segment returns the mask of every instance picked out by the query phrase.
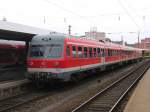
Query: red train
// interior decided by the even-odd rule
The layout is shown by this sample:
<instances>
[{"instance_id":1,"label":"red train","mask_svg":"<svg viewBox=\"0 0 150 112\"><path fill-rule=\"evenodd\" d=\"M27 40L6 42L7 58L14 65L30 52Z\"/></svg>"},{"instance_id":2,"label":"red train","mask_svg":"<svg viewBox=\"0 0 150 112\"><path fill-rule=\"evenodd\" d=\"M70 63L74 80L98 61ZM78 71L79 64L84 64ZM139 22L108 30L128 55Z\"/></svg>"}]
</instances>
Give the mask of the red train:
<instances>
[{"instance_id":1,"label":"red train","mask_svg":"<svg viewBox=\"0 0 150 112\"><path fill-rule=\"evenodd\" d=\"M1 40L0 43L0 67L7 67L9 66L21 64L21 65L25 63L26 50L25 49L25 44L11 41L7 41Z\"/></svg>"},{"instance_id":2,"label":"red train","mask_svg":"<svg viewBox=\"0 0 150 112\"><path fill-rule=\"evenodd\" d=\"M29 51L29 55L27 61L28 69L28 73L27 77L32 80L35 81L50 81L53 79L59 79L64 81L75 80L84 76L85 74L83 73L95 70L103 70L107 68L107 67L111 67L115 66L132 61L138 60L142 58L142 52L140 49L129 47L124 46L111 43L107 43L100 42L93 40L89 40L80 38L68 37L64 35L56 34L51 34L47 35L38 35L33 38L30 44Z\"/></svg>"}]
</instances>

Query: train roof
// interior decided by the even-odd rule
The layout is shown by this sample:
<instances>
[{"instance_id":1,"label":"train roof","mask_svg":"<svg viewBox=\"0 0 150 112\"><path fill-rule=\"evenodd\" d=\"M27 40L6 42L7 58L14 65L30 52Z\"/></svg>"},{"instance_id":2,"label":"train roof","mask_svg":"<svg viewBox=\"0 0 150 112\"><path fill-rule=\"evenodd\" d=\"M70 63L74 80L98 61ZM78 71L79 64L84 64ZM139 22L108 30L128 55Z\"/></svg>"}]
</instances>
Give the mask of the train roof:
<instances>
[{"instance_id":1,"label":"train roof","mask_svg":"<svg viewBox=\"0 0 150 112\"><path fill-rule=\"evenodd\" d=\"M5 48L15 47L13 48L24 48L25 46L25 42L15 41L1 40L0 41L0 47L2 48L6 47Z\"/></svg>"},{"instance_id":2,"label":"train roof","mask_svg":"<svg viewBox=\"0 0 150 112\"><path fill-rule=\"evenodd\" d=\"M51 34L41 35L36 35L32 38L32 42L38 42L49 41L53 40L62 41L65 39L65 35L60 33L49 33Z\"/></svg>"},{"instance_id":3,"label":"train roof","mask_svg":"<svg viewBox=\"0 0 150 112\"><path fill-rule=\"evenodd\" d=\"M150 52L150 49L140 49L142 50Z\"/></svg>"},{"instance_id":4,"label":"train roof","mask_svg":"<svg viewBox=\"0 0 150 112\"><path fill-rule=\"evenodd\" d=\"M104 43L93 40L84 39L80 38L70 37L72 38L68 37L65 39L66 42L72 44L84 45L87 46L85 45L90 46L99 46L104 47L105 44Z\"/></svg>"},{"instance_id":5,"label":"train roof","mask_svg":"<svg viewBox=\"0 0 150 112\"><path fill-rule=\"evenodd\" d=\"M140 50L139 48L135 48L127 46L116 44L109 42L101 42L94 40L82 38L78 38L73 36L69 36L64 34L58 33L54 33L50 34L44 35L39 35L33 36L35 37L31 40L36 43L36 42L45 41L51 41L52 39L56 41L66 41L68 43L73 44L92 46L96 46L94 47L99 46L101 46L102 48L106 47L105 48L117 49L115 50L120 49L122 49L130 51L131 50Z\"/></svg>"}]
</instances>

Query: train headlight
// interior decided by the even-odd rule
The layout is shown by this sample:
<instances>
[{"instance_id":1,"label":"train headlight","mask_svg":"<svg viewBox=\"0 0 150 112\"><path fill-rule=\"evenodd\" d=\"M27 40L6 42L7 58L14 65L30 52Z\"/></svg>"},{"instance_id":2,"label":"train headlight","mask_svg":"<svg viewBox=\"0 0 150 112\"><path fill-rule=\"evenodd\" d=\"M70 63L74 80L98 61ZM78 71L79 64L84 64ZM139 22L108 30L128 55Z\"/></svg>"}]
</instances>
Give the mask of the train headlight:
<instances>
[{"instance_id":1,"label":"train headlight","mask_svg":"<svg viewBox=\"0 0 150 112\"><path fill-rule=\"evenodd\" d=\"M33 66L34 64L34 62L28 62L29 67L30 66Z\"/></svg>"},{"instance_id":2,"label":"train headlight","mask_svg":"<svg viewBox=\"0 0 150 112\"><path fill-rule=\"evenodd\" d=\"M56 61L55 63L54 61L54 66L58 66L60 63Z\"/></svg>"},{"instance_id":3,"label":"train headlight","mask_svg":"<svg viewBox=\"0 0 150 112\"><path fill-rule=\"evenodd\" d=\"M42 62L41 65L44 65L42 66L46 65L46 62Z\"/></svg>"}]
</instances>

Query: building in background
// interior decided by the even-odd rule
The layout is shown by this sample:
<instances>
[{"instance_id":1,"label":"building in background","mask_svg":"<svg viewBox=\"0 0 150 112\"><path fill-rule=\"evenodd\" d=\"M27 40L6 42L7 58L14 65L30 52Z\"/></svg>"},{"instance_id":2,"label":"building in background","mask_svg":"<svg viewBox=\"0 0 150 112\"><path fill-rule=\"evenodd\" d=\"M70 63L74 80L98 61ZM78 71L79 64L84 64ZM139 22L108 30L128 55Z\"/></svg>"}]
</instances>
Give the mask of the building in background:
<instances>
[{"instance_id":1,"label":"building in background","mask_svg":"<svg viewBox=\"0 0 150 112\"><path fill-rule=\"evenodd\" d=\"M142 39L141 42L142 43L137 44L139 43L135 43L134 46L135 47L137 48L148 49L150 50L150 38L144 38L146 39Z\"/></svg>"}]
</instances>

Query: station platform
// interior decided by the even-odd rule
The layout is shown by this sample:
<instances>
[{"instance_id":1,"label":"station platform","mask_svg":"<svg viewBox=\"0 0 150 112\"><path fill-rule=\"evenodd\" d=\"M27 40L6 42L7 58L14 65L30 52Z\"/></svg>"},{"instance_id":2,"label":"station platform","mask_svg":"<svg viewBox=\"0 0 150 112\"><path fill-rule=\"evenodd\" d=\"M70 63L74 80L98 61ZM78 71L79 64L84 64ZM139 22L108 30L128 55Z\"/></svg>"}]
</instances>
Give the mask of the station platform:
<instances>
[{"instance_id":1,"label":"station platform","mask_svg":"<svg viewBox=\"0 0 150 112\"><path fill-rule=\"evenodd\" d=\"M133 93L130 98L124 110L124 112L150 112L150 67L143 77L139 82Z\"/></svg>"}]
</instances>

